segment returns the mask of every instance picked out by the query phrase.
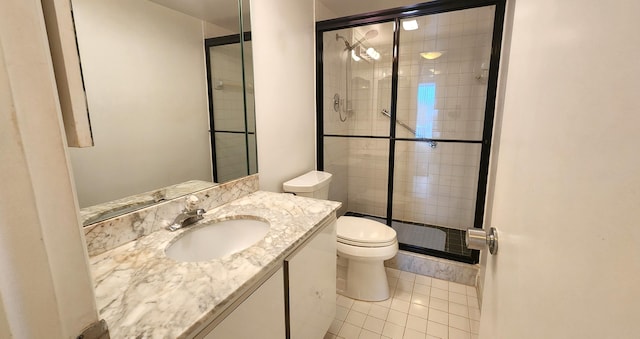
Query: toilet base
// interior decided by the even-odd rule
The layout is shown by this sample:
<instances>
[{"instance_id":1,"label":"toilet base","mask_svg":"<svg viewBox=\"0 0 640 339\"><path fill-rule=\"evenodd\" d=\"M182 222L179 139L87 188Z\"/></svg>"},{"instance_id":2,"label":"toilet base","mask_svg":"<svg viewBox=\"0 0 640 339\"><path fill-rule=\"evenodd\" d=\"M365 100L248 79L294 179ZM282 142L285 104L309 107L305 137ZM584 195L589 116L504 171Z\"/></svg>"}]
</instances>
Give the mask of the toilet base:
<instances>
[{"instance_id":1,"label":"toilet base","mask_svg":"<svg viewBox=\"0 0 640 339\"><path fill-rule=\"evenodd\" d=\"M386 272L382 260L358 261L360 260L349 259L348 262L346 282L346 288L340 293L353 299L368 301L382 301L388 299L390 295Z\"/></svg>"}]
</instances>

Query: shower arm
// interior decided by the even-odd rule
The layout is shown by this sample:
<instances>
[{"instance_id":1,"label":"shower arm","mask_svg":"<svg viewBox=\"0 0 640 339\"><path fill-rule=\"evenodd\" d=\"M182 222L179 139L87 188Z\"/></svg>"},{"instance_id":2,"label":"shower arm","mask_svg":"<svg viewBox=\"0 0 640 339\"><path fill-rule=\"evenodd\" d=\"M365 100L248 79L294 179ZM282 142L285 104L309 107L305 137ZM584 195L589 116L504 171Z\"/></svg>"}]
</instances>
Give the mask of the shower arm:
<instances>
[{"instance_id":1,"label":"shower arm","mask_svg":"<svg viewBox=\"0 0 640 339\"><path fill-rule=\"evenodd\" d=\"M415 130L405 123L397 119L396 120L396 124L397 124L401 126L407 130L413 134L411 135L417 136L417 132ZM379 112L383 115L391 119L391 115L387 109L383 109ZM437 146L437 141L431 140L430 139L429 144L431 148L436 148Z\"/></svg>"}]
</instances>

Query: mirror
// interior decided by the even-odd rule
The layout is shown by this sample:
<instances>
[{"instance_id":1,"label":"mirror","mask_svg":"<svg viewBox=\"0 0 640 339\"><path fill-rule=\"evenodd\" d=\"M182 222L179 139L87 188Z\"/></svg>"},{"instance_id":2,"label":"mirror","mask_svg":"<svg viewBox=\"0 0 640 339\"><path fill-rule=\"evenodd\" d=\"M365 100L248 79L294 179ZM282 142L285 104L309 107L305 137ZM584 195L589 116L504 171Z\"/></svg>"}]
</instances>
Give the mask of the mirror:
<instances>
[{"instance_id":1,"label":"mirror","mask_svg":"<svg viewBox=\"0 0 640 339\"><path fill-rule=\"evenodd\" d=\"M208 74L207 74L210 103L212 140L213 158L213 174L216 182L223 182L234 179L247 174L257 173L253 76L253 70L249 10L248 12L249 0L242 1L243 38L241 42L241 35L237 35L209 38L205 40L205 50ZM238 63L236 56L240 54L244 56L244 64Z\"/></svg>"},{"instance_id":2,"label":"mirror","mask_svg":"<svg viewBox=\"0 0 640 339\"><path fill-rule=\"evenodd\" d=\"M72 169L84 224L99 220L98 214L111 217L211 186L214 182L221 182L256 173L252 70L250 43L239 38L243 32L249 33L249 0L71 0L81 65L95 146L90 148L69 148ZM209 53L204 43L212 39L228 39L237 38L236 46L223 53ZM217 125L232 130L235 138L217 138ZM227 73L223 76L211 71L221 64L226 66ZM234 168L223 176L213 175L218 168ZM215 81L221 82L220 90L215 90ZM239 157L237 149L246 150ZM166 192L179 192L174 196Z\"/></svg>"}]
</instances>

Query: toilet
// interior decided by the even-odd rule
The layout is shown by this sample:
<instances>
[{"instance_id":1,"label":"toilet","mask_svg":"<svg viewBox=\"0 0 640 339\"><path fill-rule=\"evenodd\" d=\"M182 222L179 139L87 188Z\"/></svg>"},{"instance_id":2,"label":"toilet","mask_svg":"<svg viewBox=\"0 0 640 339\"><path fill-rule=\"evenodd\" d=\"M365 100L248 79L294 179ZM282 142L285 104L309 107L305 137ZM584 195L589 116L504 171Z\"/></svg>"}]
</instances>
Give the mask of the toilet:
<instances>
[{"instance_id":1,"label":"toilet","mask_svg":"<svg viewBox=\"0 0 640 339\"><path fill-rule=\"evenodd\" d=\"M347 261L347 269L344 289L339 289L338 292L353 299L368 301L380 301L388 299L390 295L388 283L384 266L384 261L395 256L398 251L398 242L395 230L379 222L361 217L342 216L337 219L337 255ZM283 184L284 191L302 196L320 199L327 199L331 174L326 172L318 171L312 171L288 181Z\"/></svg>"}]
</instances>

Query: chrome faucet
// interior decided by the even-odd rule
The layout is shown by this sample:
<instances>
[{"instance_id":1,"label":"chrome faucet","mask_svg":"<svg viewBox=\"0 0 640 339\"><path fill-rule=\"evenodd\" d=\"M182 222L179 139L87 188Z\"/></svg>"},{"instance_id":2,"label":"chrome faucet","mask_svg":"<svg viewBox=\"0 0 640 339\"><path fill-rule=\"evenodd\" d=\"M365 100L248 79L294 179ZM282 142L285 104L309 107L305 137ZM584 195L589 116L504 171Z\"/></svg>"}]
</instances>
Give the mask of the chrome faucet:
<instances>
[{"instance_id":1,"label":"chrome faucet","mask_svg":"<svg viewBox=\"0 0 640 339\"><path fill-rule=\"evenodd\" d=\"M203 208L200 208L192 210L184 209L175 219L171 225L166 228L172 232L182 228L190 225L198 221L203 219L206 212Z\"/></svg>"}]
</instances>

